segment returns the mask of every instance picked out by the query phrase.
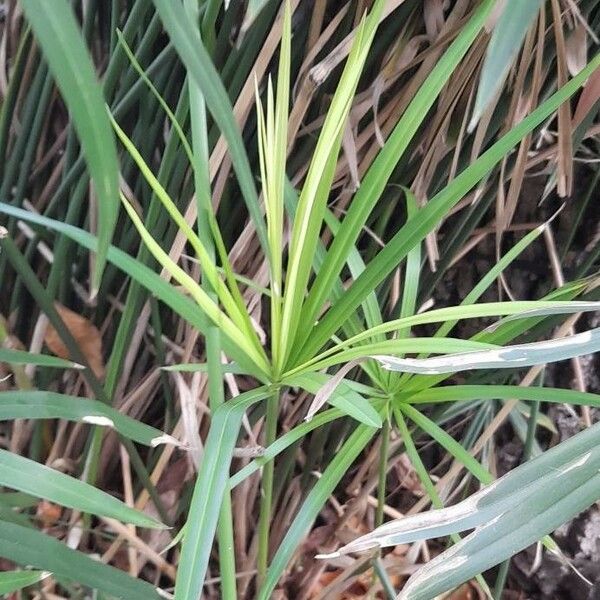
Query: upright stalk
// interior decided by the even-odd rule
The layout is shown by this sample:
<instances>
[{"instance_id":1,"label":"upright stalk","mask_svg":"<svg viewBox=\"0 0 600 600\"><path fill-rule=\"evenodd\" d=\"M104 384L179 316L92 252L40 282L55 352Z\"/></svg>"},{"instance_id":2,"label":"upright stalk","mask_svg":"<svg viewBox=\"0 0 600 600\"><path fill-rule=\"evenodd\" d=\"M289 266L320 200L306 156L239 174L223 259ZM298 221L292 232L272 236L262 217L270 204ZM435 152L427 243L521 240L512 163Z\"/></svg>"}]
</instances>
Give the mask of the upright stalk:
<instances>
[{"instance_id":1,"label":"upright stalk","mask_svg":"<svg viewBox=\"0 0 600 600\"><path fill-rule=\"evenodd\" d=\"M381 440L378 475L377 500L377 505L375 519L375 527L379 527L383 523L386 488L387 470L387 464L389 449L389 442L390 428L389 415L385 417L381 432Z\"/></svg>"},{"instance_id":2,"label":"upright stalk","mask_svg":"<svg viewBox=\"0 0 600 600\"><path fill-rule=\"evenodd\" d=\"M377 503L375 518L375 527L379 527L383 523L386 488L387 472L387 463L389 451L390 420L389 413L389 404L385 409L385 415L382 426L378 470ZM373 568L372 582L374 585L379 578L388 598L395 598L395 594L390 595L389 582L385 574L385 570L382 566L381 561L381 551L379 548L372 562ZM375 598L375 593L372 588L369 594L370 599Z\"/></svg>"},{"instance_id":3,"label":"upright stalk","mask_svg":"<svg viewBox=\"0 0 600 600\"><path fill-rule=\"evenodd\" d=\"M267 570L269 555L269 537L271 518L273 491L274 469L274 461L269 461L264 465L262 475L260 510L258 529L258 558L257 562L258 578L258 583L257 588L261 587L265 580ZM279 402L279 392L274 392L267 401L265 421L264 446L267 447L276 440Z\"/></svg>"}]
</instances>

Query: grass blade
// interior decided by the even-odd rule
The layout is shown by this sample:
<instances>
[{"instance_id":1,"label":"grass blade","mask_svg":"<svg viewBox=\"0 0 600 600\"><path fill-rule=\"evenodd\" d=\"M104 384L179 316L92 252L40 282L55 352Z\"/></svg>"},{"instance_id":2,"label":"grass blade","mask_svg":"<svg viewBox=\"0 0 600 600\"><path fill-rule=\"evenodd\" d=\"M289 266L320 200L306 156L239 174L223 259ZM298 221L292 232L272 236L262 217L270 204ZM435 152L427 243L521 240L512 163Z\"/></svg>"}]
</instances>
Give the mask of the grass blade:
<instances>
[{"instance_id":1,"label":"grass blade","mask_svg":"<svg viewBox=\"0 0 600 600\"><path fill-rule=\"evenodd\" d=\"M131 577L119 569L106 565L79 552L72 550L57 540L38 531L14 524L0 521L0 556L23 565L30 565L83 584L90 588L99 590L113 597L125 600L159 600L163 598L152 585Z\"/></svg>"},{"instance_id":2,"label":"grass blade","mask_svg":"<svg viewBox=\"0 0 600 600\"><path fill-rule=\"evenodd\" d=\"M543 485L539 486L522 502L514 502L513 494L505 496L501 514L481 526L455 546L437 556L410 579L399 596L400 600L427 600L455 587L473 576L499 563L535 542L594 503L600 496L600 476L598 472L600 458L596 449L567 464L558 472L554 471L545 476Z\"/></svg>"},{"instance_id":3,"label":"grass blade","mask_svg":"<svg viewBox=\"0 0 600 600\"><path fill-rule=\"evenodd\" d=\"M482 28L494 4L494 0L486 0L480 6L432 71L413 99L384 146L365 175L336 237L316 278L303 308L302 322L312 324L327 298L328 293L339 274L347 257L368 217L384 190L386 185L401 157L441 91ZM308 338L309 333L306 332L302 341ZM411 243L410 248L414 248L416 243ZM394 266L399 264L399 259Z\"/></svg>"},{"instance_id":4,"label":"grass blade","mask_svg":"<svg viewBox=\"0 0 600 600\"><path fill-rule=\"evenodd\" d=\"M48 355L32 353L26 351L4 348L0 348L0 362L5 362L11 364L26 364L44 367L57 368L83 368L82 366L71 361Z\"/></svg>"},{"instance_id":5,"label":"grass blade","mask_svg":"<svg viewBox=\"0 0 600 600\"><path fill-rule=\"evenodd\" d=\"M503 85L510 68L522 45L526 34L529 28L533 23L543 3L542 0L519 0L515 2L507 2L498 21L495 26L486 53L480 76L475 103L469 129L473 130L481 116Z\"/></svg>"},{"instance_id":6,"label":"grass blade","mask_svg":"<svg viewBox=\"0 0 600 600\"><path fill-rule=\"evenodd\" d=\"M496 399L503 400L518 399L536 402L546 402L594 406L600 406L600 395L592 393L566 389L509 385L454 385L452 386L441 386L420 391L410 396L408 401L413 404L465 401L479 399Z\"/></svg>"},{"instance_id":7,"label":"grass blade","mask_svg":"<svg viewBox=\"0 0 600 600\"><path fill-rule=\"evenodd\" d=\"M341 144L343 131L351 106L351 102L379 22L383 2L377 0L374 5L367 19L362 22L357 31L350 53L317 142L297 207L290 241L282 317L281 335L286 344L286 351L276 368L282 369L293 348L301 317L302 306L319 238L327 201L337 162L337 157ZM300 337L304 338L304 331Z\"/></svg>"},{"instance_id":8,"label":"grass blade","mask_svg":"<svg viewBox=\"0 0 600 600\"><path fill-rule=\"evenodd\" d=\"M187 529L182 548L175 590L175 600L186 600L199 597L201 593L222 503L229 479L229 467L244 413L249 407L269 396L273 392L264 386L243 394L219 407L214 413L199 472L196 481L186 524Z\"/></svg>"},{"instance_id":9,"label":"grass blade","mask_svg":"<svg viewBox=\"0 0 600 600\"><path fill-rule=\"evenodd\" d=\"M106 261L106 257L119 210L118 189L118 163L114 138L104 108L104 101L101 88L96 79L93 65L69 4L64 0L56 0L51 3L40 0L22 0L21 5L38 41L68 108L93 180L98 198L98 245L96 262L92 279L92 297L97 293Z\"/></svg>"},{"instance_id":10,"label":"grass blade","mask_svg":"<svg viewBox=\"0 0 600 600\"><path fill-rule=\"evenodd\" d=\"M40 581L49 575L49 572L39 571L9 571L0 573L0 594L6 595L34 584Z\"/></svg>"},{"instance_id":11,"label":"grass blade","mask_svg":"<svg viewBox=\"0 0 600 600\"><path fill-rule=\"evenodd\" d=\"M417 243L436 227L440 219L483 178L506 154L519 141L552 114L582 86L589 76L600 64L600 54L594 57L584 69L485 152L472 164L462 172L420 210L416 218L410 219L394 236L369 264L361 275L332 307L313 329L300 354L300 358L313 355L360 304L369 293L379 285Z\"/></svg>"},{"instance_id":12,"label":"grass blade","mask_svg":"<svg viewBox=\"0 0 600 600\"><path fill-rule=\"evenodd\" d=\"M293 554L319 513L329 496L344 474L373 436L376 430L360 424L340 449L310 492L287 532L271 563L267 572L267 579L257 595L257 600L269 600L280 578Z\"/></svg>"},{"instance_id":13,"label":"grass blade","mask_svg":"<svg viewBox=\"0 0 600 600\"><path fill-rule=\"evenodd\" d=\"M107 256L110 261L155 295L159 299L169 306L191 324L205 333L210 322L208 318L198 305L188 297L180 292L149 268L126 253L114 247L110 247ZM97 247L98 242L96 238L88 233L76 227L0 202L0 212L60 232L84 247L94 251ZM264 372L258 368L237 345L230 343L228 338L224 336L223 341L226 352L249 373L261 380L265 377Z\"/></svg>"},{"instance_id":14,"label":"grass blade","mask_svg":"<svg viewBox=\"0 0 600 600\"><path fill-rule=\"evenodd\" d=\"M458 504L447 508L418 514L392 521L340 548L336 554L344 554L374 547L385 547L455 533L483 525L513 509L517 512L523 508L527 500L546 494L558 500L565 491L567 474L573 473L572 484L579 485L597 471L600 452L596 447L596 441L600 426L596 425L547 451L542 455L523 464ZM458 546L468 540L470 536L463 540ZM474 571L475 574L481 572L481 568ZM565 479L565 488L561 483Z\"/></svg>"},{"instance_id":15,"label":"grass blade","mask_svg":"<svg viewBox=\"0 0 600 600\"><path fill-rule=\"evenodd\" d=\"M349 416L368 426L380 428L382 424L381 416L368 400L352 388L345 380L341 380L327 399L327 403L333 406ZM313 394L318 394L331 378L329 376L319 373L312 373L297 376L287 383L292 387L300 387Z\"/></svg>"},{"instance_id":16,"label":"grass blade","mask_svg":"<svg viewBox=\"0 0 600 600\"><path fill-rule=\"evenodd\" d=\"M172 443L177 444L177 440L159 430L124 415L102 402L81 397L71 396L45 391L9 391L0 393L0 420L27 419L61 419L98 424L103 424L114 429L127 438L147 446L155 446L161 443Z\"/></svg>"},{"instance_id":17,"label":"grass blade","mask_svg":"<svg viewBox=\"0 0 600 600\"><path fill-rule=\"evenodd\" d=\"M600 351L600 327L567 337L547 341L509 346L496 350L489 350L460 353L445 356L420 359L404 359L391 356L375 356L385 368L394 371L433 375L457 372L474 369L493 369L518 368L560 361Z\"/></svg>"},{"instance_id":18,"label":"grass blade","mask_svg":"<svg viewBox=\"0 0 600 600\"><path fill-rule=\"evenodd\" d=\"M245 352L248 357L266 373L269 368L264 353L258 344L253 342L255 336L248 338L228 316L224 314L216 303L194 279L175 263L153 238L127 199L121 194L122 201L129 216L149 250L156 259L169 273L176 281L181 284L213 322L229 337L232 342Z\"/></svg>"},{"instance_id":19,"label":"grass blade","mask_svg":"<svg viewBox=\"0 0 600 600\"><path fill-rule=\"evenodd\" d=\"M106 493L84 482L66 475L36 462L4 450L0 450L0 484L80 511L112 518L142 527L159 528L164 526L154 519L130 507Z\"/></svg>"},{"instance_id":20,"label":"grass blade","mask_svg":"<svg viewBox=\"0 0 600 600\"><path fill-rule=\"evenodd\" d=\"M206 104L228 144L233 166L238 178L239 184L250 215L262 245L268 256L268 246L266 230L243 141L234 117L229 97L206 49L203 44L198 30L189 19L184 8L180 3L169 0L153 0L155 6L176 50L188 70L189 76L193 78L203 94Z\"/></svg>"}]
</instances>

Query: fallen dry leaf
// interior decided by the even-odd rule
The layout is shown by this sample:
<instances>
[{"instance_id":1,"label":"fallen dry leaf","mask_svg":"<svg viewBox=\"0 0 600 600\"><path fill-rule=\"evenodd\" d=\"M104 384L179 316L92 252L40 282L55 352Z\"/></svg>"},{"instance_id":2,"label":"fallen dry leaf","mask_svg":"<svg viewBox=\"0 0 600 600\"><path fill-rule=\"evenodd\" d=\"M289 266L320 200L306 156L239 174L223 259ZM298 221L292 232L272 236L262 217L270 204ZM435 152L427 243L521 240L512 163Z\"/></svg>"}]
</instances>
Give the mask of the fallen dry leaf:
<instances>
[{"instance_id":1,"label":"fallen dry leaf","mask_svg":"<svg viewBox=\"0 0 600 600\"><path fill-rule=\"evenodd\" d=\"M105 370L102 355L102 342L101 335L97 327L84 317L58 303L55 303L55 308L61 317L69 331L77 343L81 351L86 358L92 370L96 376L101 379L104 375ZM47 328L44 340L50 351L60 358L73 360L67 348L53 326L49 324Z\"/></svg>"}]
</instances>

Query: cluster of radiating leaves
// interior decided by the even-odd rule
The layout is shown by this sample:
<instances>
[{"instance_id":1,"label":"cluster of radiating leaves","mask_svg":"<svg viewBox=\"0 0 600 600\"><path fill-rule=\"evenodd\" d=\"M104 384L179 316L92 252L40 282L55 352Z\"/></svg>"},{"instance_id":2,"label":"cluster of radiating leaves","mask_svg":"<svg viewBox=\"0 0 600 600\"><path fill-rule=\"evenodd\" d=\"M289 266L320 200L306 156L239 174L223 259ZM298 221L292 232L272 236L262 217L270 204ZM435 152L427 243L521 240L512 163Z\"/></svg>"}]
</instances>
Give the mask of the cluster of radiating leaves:
<instances>
[{"instance_id":1,"label":"cluster of radiating leaves","mask_svg":"<svg viewBox=\"0 0 600 600\"><path fill-rule=\"evenodd\" d=\"M258 167L254 173L227 89L212 59L219 2L207 2L201 18L193 1L153 0L157 18L186 72L185 106L191 109L191 145L187 140L179 107L172 112L127 44L127 32L113 34L141 80L157 98L193 171L197 228L119 122L119 111L105 108L105 91L98 82L79 27L67 2L20 1L68 109L97 195L95 232L1 201L3 215L61 235L93 253L92 296L97 293L107 263L117 268L137 285L131 288L103 386L104 368L97 368L64 323L66 314L46 292L10 235L0 240L2 250L50 321L53 334L62 341L57 356L0 348L0 360L15 365L81 370L97 400L29 390L0 393L0 419L63 419L95 425L89 460L97 463L101 426L117 431L132 454L131 440L151 447L176 440L158 430L126 416L110 406L138 303L134 296L142 287L205 337L206 365L180 365L171 370L208 372L211 421L187 514L175 590L176 600L199 597L218 537L222 598L235 598L236 582L230 490L261 469L263 480L259 533L259 574L256 598L267 600L330 494L392 413L413 465L437 510L384 526L339 550L351 552L477 529L414 576L402 593L408 598L430 598L483 571L541 537L599 497L594 428L548 452L456 506L445 510L417 451L406 421L426 432L485 484L492 480L485 468L421 409L420 405L499 398L600 405L596 395L560 390L491 385L438 386L450 374L466 370L520 368L579 356L600 350L598 329L550 341L509 345L523 333L551 316L598 310L598 303L571 300L587 290L587 281L567 286L536 302L478 303L479 299L517 256L542 234L544 227L535 229L505 254L459 306L418 313L422 244L466 195L479 186L522 140L548 121L600 65L598 56L443 185L422 205L406 187L407 220L366 264L358 249L361 236L392 178L432 108L488 22L496 2L484 0L478 4L420 86L364 174L343 218L338 220L328 207L353 105L386 5L377 0L355 29L340 78L323 119L298 192L287 181L288 122L292 61L292 5L286 2L281 15L282 34L276 87L266 84L266 108L261 103L261 82L256 82ZM222 136L269 275L270 348L265 347L241 290L240 278L231 265L223 231L212 212L208 114ZM156 598L158 590L18 522L0 521L0 554L20 564L32 566L120 598ZM274 458L316 429L348 415L356 424L305 498L274 555L268 557ZM15 454L0 451L0 484L80 511L157 529L159 522L87 483ZM500 89L518 48L540 7L537 1L515 11L504 11L495 27L484 62L472 118L475 126ZM266 446L262 454L231 477L230 467L245 414L266 401ZM277 396L288 387L316 395L307 420L277 438ZM202 274L200 282L171 255L152 228L162 211L193 252ZM131 187L120 186L114 133L124 148L128 169L140 171L140 187L153 194L149 214L141 214ZM397 319L384 322L378 290L402 262L406 267ZM111 244L121 203L145 247L136 258ZM467 340L448 337L458 320L504 316L494 327ZM223 372L252 375L261 385L225 402ZM45 576L40 570L5 574L0 590L9 591L37 583ZM241 24L241 36L248 33L267 3L250 1ZM436 336L410 337L412 327L439 322ZM347 378L356 366L370 383ZM148 265L152 256L164 271L163 277ZM328 246L321 239L324 226L334 237ZM253 176L261 173L262 206ZM353 280L348 287L341 284L348 268ZM220 352L235 362L224 368ZM526 510L512 511L513 504L526 504ZM326 370L344 364L333 377Z\"/></svg>"}]
</instances>

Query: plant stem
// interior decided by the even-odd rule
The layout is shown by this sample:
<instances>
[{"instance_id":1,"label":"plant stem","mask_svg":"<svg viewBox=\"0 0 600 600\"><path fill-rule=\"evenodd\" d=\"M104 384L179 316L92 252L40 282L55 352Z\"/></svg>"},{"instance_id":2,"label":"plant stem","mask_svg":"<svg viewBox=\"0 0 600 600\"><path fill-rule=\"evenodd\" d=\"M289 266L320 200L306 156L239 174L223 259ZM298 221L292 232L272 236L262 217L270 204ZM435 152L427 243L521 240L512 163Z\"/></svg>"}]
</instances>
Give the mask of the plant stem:
<instances>
[{"instance_id":1,"label":"plant stem","mask_svg":"<svg viewBox=\"0 0 600 600\"><path fill-rule=\"evenodd\" d=\"M396 592L385 570L385 568L380 558L378 556L373 562L374 570L382 585L385 595L388 600L394 600L397 596Z\"/></svg>"},{"instance_id":2,"label":"plant stem","mask_svg":"<svg viewBox=\"0 0 600 600\"><path fill-rule=\"evenodd\" d=\"M530 407L530 412L526 437L524 447L522 462L527 462L531 458L537 425L537 421L540 407L540 401L532 401Z\"/></svg>"},{"instance_id":3,"label":"plant stem","mask_svg":"<svg viewBox=\"0 0 600 600\"><path fill-rule=\"evenodd\" d=\"M510 558L501 563L497 577L494 589L493 596L494 600L500 600L502 596L506 581L510 565Z\"/></svg>"},{"instance_id":4,"label":"plant stem","mask_svg":"<svg viewBox=\"0 0 600 600\"><path fill-rule=\"evenodd\" d=\"M258 559L257 563L258 575L258 587L260 588L265 579L268 563L269 537L272 503L274 471L274 461L270 461L263 466L261 494L260 511L258 529ZM276 435L278 415L279 393L275 392L267 401L265 424L264 446L268 447L275 441Z\"/></svg>"},{"instance_id":5,"label":"plant stem","mask_svg":"<svg viewBox=\"0 0 600 600\"><path fill-rule=\"evenodd\" d=\"M383 522L386 490L387 462L389 450L389 444L390 428L389 415L384 419L381 434L381 443L380 450L377 495L377 505L375 519L375 527L379 527Z\"/></svg>"},{"instance_id":6,"label":"plant stem","mask_svg":"<svg viewBox=\"0 0 600 600\"><path fill-rule=\"evenodd\" d=\"M375 527L379 527L383 523L386 488L387 470L387 460L389 452L389 437L390 433L389 406L386 406L381 433L380 452L378 470L377 503L375 518ZM384 590L389 597L395 598L395 594L389 595L388 584L390 583L381 562L381 551L379 548L372 562L374 569L371 582L375 585L377 577L381 580ZM373 590L369 594L369 599L375 598L375 594Z\"/></svg>"}]
</instances>

